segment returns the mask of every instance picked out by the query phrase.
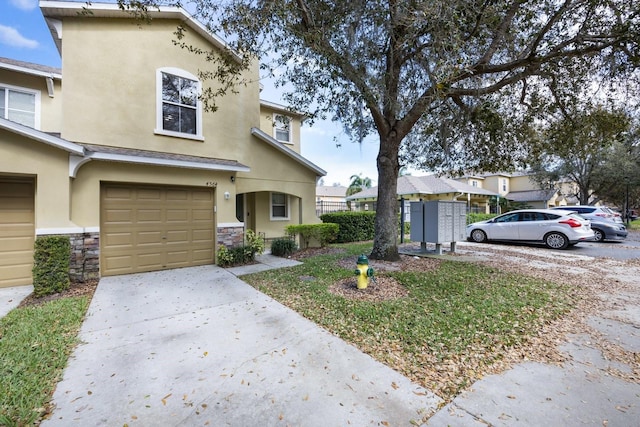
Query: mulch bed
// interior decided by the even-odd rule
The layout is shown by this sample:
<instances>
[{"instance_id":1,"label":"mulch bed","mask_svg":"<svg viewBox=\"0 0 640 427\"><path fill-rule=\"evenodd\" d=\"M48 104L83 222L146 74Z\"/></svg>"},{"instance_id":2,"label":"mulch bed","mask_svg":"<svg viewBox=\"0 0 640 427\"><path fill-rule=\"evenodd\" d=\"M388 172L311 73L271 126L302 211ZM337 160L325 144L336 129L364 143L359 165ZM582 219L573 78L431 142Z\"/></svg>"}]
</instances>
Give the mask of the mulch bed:
<instances>
[{"instance_id":1,"label":"mulch bed","mask_svg":"<svg viewBox=\"0 0 640 427\"><path fill-rule=\"evenodd\" d=\"M72 283L68 289L62 292L40 297L36 297L33 293L28 296L20 303L19 307L22 307L38 305L61 298L88 296L91 300L98 284L98 279L92 279L85 282Z\"/></svg>"}]
</instances>

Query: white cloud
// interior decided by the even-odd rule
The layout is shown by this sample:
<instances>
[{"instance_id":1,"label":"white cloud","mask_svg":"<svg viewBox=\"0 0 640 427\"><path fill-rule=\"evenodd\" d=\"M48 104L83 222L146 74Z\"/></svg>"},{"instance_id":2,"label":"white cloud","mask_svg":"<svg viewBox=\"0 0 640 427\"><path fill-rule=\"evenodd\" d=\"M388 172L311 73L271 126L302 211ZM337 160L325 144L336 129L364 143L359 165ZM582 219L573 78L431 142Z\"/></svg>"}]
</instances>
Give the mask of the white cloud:
<instances>
[{"instance_id":1,"label":"white cloud","mask_svg":"<svg viewBox=\"0 0 640 427\"><path fill-rule=\"evenodd\" d=\"M10 0L10 3L14 6L22 10L29 11L35 9L39 1L35 0Z\"/></svg>"},{"instance_id":2,"label":"white cloud","mask_svg":"<svg viewBox=\"0 0 640 427\"><path fill-rule=\"evenodd\" d=\"M21 35L15 28L2 25L0 25L0 43L12 47L19 48L36 49L39 45L36 40L29 39Z\"/></svg>"}]
</instances>

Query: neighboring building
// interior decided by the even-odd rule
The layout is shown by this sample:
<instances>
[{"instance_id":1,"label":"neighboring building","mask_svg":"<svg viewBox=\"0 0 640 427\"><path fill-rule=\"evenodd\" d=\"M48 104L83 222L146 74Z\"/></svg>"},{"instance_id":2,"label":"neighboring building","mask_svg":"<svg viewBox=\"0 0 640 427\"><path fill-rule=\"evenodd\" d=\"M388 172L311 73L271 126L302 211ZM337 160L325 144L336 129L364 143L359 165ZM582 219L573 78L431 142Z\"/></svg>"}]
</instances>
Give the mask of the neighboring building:
<instances>
[{"instance_id":1,"label":"neighboring building","mask_svg":"<svg viewBox=\"0 0 640 427\"><path fill-rule=\"evenodd\" d=\"M467 202L468 212L485 213L489 212L489 200L498 194L488 190L451 179L429 175L425 176L398 176L397 191L398 198L407 201L417 201L442 200ZM378 187L373 187L347 197L347 201L357 202L361 210L375 210L375 202L377 201Z\"/></svg>"},{"instance_id":2,"label":"neighboring building","mask_svg":"<svg viewBox=\"0 0 640 427\"><path fill-rule=\"evenodd\" d=\"M347 187L341 186L316 186L316 214L319 216L325 213L343 211L349 210L349 207L346 202L346 195Z\"/></svg>"},{"instance_id":3,"label":"neighboring building","mask_svg":"<svg viewBox=\"0 0 640 427\"><path fill-rule=\"evenodd\" d=\"M285 225L318 222L315 212L316 181L326 172L300 155L300 128L303 117L276 104L261 100L257 65L247 72L250 83L216 100L220 110L214 113L205 112L197 94L216 83L198 79L198 71L207 68L205 59L173 44L175 27L185 27L185 43L208 52L223 48L225 43L178 7L150 8L151 24L136 22L115 4L42 1L39 5L62 58L62 70L0 58L0 272L0 287L30 284L34 239L46 235L66 235L72 240L72 279L79 280L94 277L215 263L217 246L241 244L246 228L270 237L283 236Z\"/></svg>"},{"instance_id":4,"label":"neighboring building","mask_svg":"<svg viewBox=\"0 0 640 427\"><path fill-rule=\"evenodd\" d=\"M517 172L513 173L502 173L470 175L459 178L455 180L480 188L486 189L496 193L502 198L534 208L543 208L566 205L568 201L561 192L555 189L541 190L535 181L531 178L532 174L525 172Z\"/></svg>"}]
</instances>

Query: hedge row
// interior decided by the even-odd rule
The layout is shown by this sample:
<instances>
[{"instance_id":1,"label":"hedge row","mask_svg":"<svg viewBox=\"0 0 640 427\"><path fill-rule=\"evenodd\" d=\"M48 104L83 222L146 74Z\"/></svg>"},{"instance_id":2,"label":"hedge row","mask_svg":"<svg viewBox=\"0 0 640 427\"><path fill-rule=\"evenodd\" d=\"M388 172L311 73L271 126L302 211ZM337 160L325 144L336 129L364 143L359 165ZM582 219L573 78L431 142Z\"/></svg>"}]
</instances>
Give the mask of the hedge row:
<instances>
[{"instance_id":1,"label":"hedge row","mask_svg":"<svg viewBox=\"0 0 640 427\"><path fill-rule=\"evenodd\" d=\"M336 242L342 243L371 240L374 238L374 232L375 212L365 211L363 212L339 212L322 214L320 218L323 223L330 223L337 224L339 227L336 237Z\"/></svg>"}]
</instances>

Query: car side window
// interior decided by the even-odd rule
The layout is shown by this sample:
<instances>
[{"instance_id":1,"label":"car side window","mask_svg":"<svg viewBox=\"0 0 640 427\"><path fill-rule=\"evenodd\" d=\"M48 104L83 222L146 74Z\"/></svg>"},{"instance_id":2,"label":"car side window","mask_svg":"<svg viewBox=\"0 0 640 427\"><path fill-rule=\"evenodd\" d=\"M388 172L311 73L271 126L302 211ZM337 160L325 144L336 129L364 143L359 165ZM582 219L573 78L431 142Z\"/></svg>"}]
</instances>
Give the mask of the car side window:
<instances>
[{"instance_id":1,"label":"car side window","mask_svg":"<svg viewBox=\"0 0 640 427\"><path fill-rule=\"evenodd\" d=\"M510 215L505 215L496 219L497 224L498 223L509 222L514 222L518 221L518 214L508 214Z\"/></svg>"},{"instance_id":2,"label":"car side window","mask_svg":"<svg viewBox=\"0 0 640 427\"><path fill-rule=\"evenodd\" d=\"M547 220L552 220L556 219L560 217L560 215L552 214L547 214L545 215Z\"/></svg>"}]
</instances>

